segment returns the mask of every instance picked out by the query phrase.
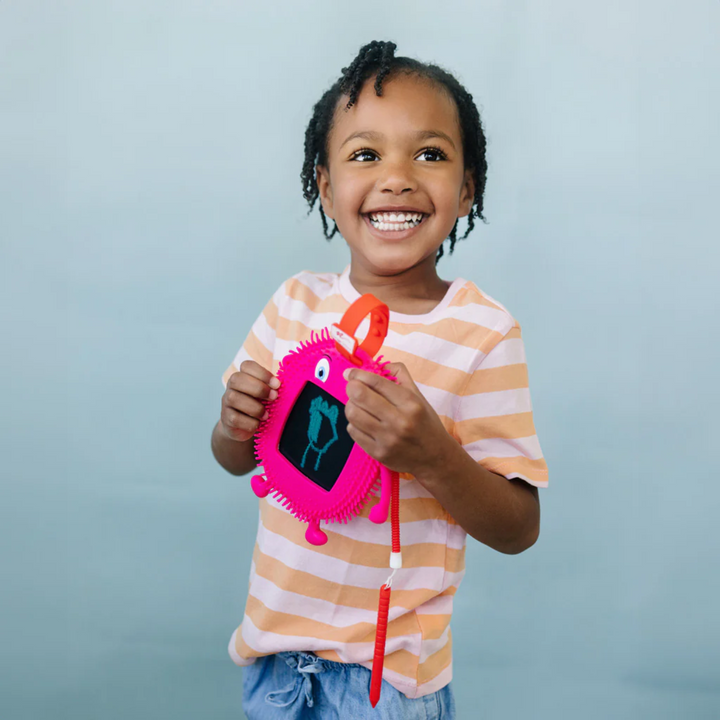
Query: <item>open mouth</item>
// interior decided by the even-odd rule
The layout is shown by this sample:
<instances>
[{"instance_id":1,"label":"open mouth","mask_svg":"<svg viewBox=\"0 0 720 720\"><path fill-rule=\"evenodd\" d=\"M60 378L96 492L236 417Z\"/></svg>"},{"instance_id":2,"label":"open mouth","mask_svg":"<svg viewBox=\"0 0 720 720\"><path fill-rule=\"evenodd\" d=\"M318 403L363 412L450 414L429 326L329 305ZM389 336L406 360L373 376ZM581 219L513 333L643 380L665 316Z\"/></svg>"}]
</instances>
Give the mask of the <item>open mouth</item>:
<instances>
[{"instance_id":1,"label":"open mouth","mask_svg":"<svg viewBox=\"0 0 720 720\"><path fill-rule=\"evenodd\" d=\"M407 230L419 226L429 215L419 212L399 212L395 213L383 212L366 213L365 216L373 228L381 231L392 232Z\"/></svg>"}]
</instances>

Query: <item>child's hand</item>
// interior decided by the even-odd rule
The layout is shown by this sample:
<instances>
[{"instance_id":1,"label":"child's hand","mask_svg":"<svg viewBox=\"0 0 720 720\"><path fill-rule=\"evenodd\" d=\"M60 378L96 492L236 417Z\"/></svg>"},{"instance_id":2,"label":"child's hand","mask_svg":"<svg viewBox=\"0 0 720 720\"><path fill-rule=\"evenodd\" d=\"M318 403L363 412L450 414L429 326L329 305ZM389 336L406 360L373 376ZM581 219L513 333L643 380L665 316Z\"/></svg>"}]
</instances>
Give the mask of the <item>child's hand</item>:
<instances>
[{"instance_id":1,"label":"child's hand","mask_svg":"<svg viewBox=\"0 0 720 720\"><path fill-rule=\"evenodd\" d=\"M392 470L410 473L417 477L429 469L442 464L448 444L455 442L443 425L438 415L417 388L404 364L400 363L389 363L386 368L397 378L397 383L376 374L356 369L346 370L348 402L345 408L345 413L349 423L347 432L368 454Z\"/></svg>"},{"instance_id":2,"label":"child's hand","mask_svg":"<svg viewBox=\"0 0 720 720\"><path fill-rule=\"evenodd\" d=\"M253 437L259 427L260 421L267 416L262 400L274 400L277 396L277 389L280 385L279 380L259 364L251 360L246 360L242 362L240 371L232 374L227 383L226 390L222 398L221 425L226 435L235 441L244 442Z\"/></svg>"}]
</instances>

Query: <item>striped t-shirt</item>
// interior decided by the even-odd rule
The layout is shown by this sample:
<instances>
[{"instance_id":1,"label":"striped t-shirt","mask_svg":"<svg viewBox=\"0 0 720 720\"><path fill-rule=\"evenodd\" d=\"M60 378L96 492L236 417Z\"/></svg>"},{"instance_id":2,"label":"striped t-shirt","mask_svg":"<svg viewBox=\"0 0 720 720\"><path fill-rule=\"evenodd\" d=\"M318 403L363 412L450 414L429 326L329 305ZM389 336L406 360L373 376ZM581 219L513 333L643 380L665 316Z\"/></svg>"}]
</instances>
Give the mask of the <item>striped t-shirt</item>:
<instances>
[{"instance_id":1,"label":"striped t-shirt","mask_svg":"<svg viewBox=\"0 0 720 720\"><path fill-rule=\"evenodd\" d=\"M441 302L427 314L411 315L390 311L388 334L380 351L386 361L404 363L420 391L437 412L445 428L479 464L507 478L520 478L537 487L547 487L548 471L534 427L524 347L519 325L506 309L471 282L459 277L451 284ZM367 518L377 499L372 497L360 514L347 523L321 523L329 542L317 547L305 542L306 525L295 518L271 496L259 500L259 522L244 618L230 640L229 653L237 665L249 665L256 657L288 650L310 651L325 659L372 666L379 588L387 580L391 538L390 523L376 525ZM393 579L383 678L411 699L431 693L450 683L452 673L450 622L454 596L464 575L466 534L436 499L411 474L400 473L400 524L403 564ZM302 271L285 281L272 296L222 378L224 385L245 359L252 359L276 375L281 359L312 334L339 321L349 305L361 296L349 281L349 266L340 274ZM365 336L370 322L366 317L355 333L359 341Z\"/></svg>"}]
</instances>

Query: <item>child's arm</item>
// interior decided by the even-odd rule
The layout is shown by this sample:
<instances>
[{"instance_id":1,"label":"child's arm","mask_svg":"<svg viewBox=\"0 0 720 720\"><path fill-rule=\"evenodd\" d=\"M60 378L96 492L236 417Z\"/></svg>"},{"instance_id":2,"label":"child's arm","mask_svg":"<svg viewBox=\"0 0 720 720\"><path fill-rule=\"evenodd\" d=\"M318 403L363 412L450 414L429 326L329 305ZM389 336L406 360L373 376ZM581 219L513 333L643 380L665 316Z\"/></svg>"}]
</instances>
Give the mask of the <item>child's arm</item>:
<instances>
[{"instance_id":1,"label":"child's arm","mask_svg":"<svg viewBox=\"0 0 720 720\"><path fill-rule=\"evenodd\" d=\"M353 369L346 371L348 399L346 407L349 434L370 455L394 471L411 473L443 506L468 534L502 553L517 554L532 546L538 537L540 513L537 489L522 480L510 480L485 468L473 459L445 429L437 414L420 392L402 363L391 363L386 367L397 376L398 384L394 383L376 374Z\"/></svg>"},{"instance_id":2,"label":"child's arm","mask_svg":"<svg viewBox=\"0 0 720 720\"><path fill-rule=\"evenodd\" d=\"M471 457L451 436L446 433L449 443L437 453L437 464L418 471L417 479L434 496L469 535L500 552L514 554L522 552L532 546L539 536L540 510L537 488L520 479L508 479L485 468Z\"/></svg>"}]
</instances>

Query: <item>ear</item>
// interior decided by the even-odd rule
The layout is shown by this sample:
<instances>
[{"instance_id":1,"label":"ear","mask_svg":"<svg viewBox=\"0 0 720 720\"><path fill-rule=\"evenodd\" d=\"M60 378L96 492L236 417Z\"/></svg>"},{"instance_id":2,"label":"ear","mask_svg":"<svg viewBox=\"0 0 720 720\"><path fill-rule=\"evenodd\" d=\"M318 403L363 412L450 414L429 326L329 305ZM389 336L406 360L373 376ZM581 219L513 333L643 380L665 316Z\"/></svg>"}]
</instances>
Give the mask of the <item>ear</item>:
<instances>
[{"instance_id":1,"label":"ear","mask_svg":"<svg viewBox=\"0 0 720 720\"><path fill-rule=\"evenodd\" d=\"M332 189L329 176L329 171L324 166L316 165L316 179L318 187L320 201L325 215L334 220L333 210Z\"/></svg>"},{"instance_id":2,"label":"ear","mask_svg":"<svg viewBox=\"0 0 720 720\"><path fill-rule=\"evenodd\" d=\"M460 205L458 217L463 217L468 215L472 208L475 192L475 183L472 170L468 169L465 171L462 189L460 195Z\"/></svg>"}]
</instances>

